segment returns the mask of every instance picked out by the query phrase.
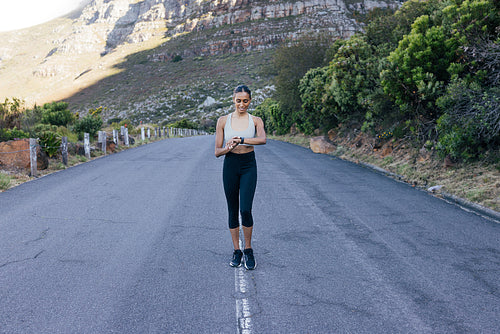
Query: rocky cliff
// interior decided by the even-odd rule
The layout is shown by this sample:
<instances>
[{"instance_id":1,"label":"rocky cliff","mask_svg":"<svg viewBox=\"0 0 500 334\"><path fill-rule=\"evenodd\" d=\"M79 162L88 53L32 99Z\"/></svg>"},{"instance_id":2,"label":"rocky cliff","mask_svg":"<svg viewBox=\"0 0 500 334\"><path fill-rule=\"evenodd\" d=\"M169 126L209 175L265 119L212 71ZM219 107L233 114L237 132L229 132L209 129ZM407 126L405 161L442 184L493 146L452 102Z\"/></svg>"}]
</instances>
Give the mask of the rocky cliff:
<instances>
[{"instance_id":1,"label":"rocky cliff","mask_svg":"<svg viewBox=\"0 0 500 334\"><path fill-rule=\"evenodd\" d=\"M28 104L63 98L79 102L86 109L90 103L82 104L91 91L93 103L104 98L99 89L86 89L102 83L104 79L126 70L130 72L116 77L122 80L127 74L133 82L131 66L137 71L149 63L170 62L176 56L182 59L197 59L228 54L243 54L268 50L286 41L294 40L305 34L318 33L327 34L334 38L346 38L361 28L352 17L355 12L362 12L375 7L399 6L399 1L343 0L304 0L300 1L256 0L91 0L79 11L66 18L62 18L41 26L10 33L0 33L0 99L11 96L27 99ZM161 85L161 76L171 76L170 70L148 66L149 80L142 82L141 90L144 102L155 89L148 89L150 84ZM113 96L115 88L108 88L108 100ZM118 108L134 109L121 104ZM117 82L108 82L109 86L116 86ZM114 93L115 100L123 98ZM75 94L83 89L85 93ZM116 109L114 114L121 113Z\"/></svg>"}]
</instances>

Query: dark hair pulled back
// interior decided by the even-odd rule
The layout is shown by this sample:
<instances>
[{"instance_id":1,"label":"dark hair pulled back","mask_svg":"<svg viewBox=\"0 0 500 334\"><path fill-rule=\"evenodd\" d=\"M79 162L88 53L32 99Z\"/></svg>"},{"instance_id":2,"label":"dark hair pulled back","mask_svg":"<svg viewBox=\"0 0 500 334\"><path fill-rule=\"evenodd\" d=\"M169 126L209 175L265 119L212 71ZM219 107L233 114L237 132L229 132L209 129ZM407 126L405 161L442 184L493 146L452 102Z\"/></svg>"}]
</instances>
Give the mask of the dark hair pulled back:
<instances>
[{"instance_id":1,"label":"dark hair pulled back","mask_svg":"<svg viewBox=\"0 0 500 334\"><path fill-rule=\"evenodd\" d=\"M239 93L242 92L248 93L250 98L251 98L251 90L245 85L239 85L234 89L233 94Z\"/></svg>"}]
</instances>

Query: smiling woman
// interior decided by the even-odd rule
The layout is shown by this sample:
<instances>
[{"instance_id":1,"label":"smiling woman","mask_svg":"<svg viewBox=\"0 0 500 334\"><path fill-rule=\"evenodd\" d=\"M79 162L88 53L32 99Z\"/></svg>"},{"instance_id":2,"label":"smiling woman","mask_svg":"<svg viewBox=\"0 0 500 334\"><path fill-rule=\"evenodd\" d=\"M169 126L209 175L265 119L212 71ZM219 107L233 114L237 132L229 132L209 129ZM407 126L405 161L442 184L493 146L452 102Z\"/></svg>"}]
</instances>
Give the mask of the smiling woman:
<instances>
[{"instance_id":1,"label":"smiling woman","mask_svg":"<svg viewBox=\"0 0 500 334\"><path fill-rule=\"evenodd\" d=\"M0 31L10 31L29 27L40 24L69 13L74 10L87 1L83 0L6 0L0 1Z\"/></svg>"}]
</instances>

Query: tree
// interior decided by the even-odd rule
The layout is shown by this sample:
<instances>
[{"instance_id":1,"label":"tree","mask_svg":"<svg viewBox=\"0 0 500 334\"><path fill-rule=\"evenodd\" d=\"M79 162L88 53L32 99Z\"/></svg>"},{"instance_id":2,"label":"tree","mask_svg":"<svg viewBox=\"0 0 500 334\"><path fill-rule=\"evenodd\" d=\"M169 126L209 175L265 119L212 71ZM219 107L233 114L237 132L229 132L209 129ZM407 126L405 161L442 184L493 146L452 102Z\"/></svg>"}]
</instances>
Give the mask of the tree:
<instances>
[{"instance_id":1,"label":"tree","mask_svg":"<svg viewBox=\"0 0 500 334\"><path fill-rule=\"evenodd\" d=\"M327 108L325 108L324 99L328 82L328 67L318 67L308 71L300 81L299 87L300 97L303 103L302 108L297 114L297 126L298 130L308 135L312 134L314 130L319 128L327 130L337 125L338 119L334 113L329 113Z\"/></svg>"},{"instance_id":2,"label":"tree","mask_svg":"<svg viewBox=\"0 0 500 334\"><path fill-rule=\"evenodd\" d=\"M288 126L287 128L288 121L282 118L284 114L281 112L280 103L270 98L266 99L254 109L253 115L259 117L263 120L265 127L266 132L270 134L276 133L277 134L285 134L288 130Z\"/></svg>"},{"instance_id":3,"label":"tree","mask_svg":"<svg viewBox=\"0 0 500 334\"><path fill-rule=\"evenodd\" d=\"M12 98L12 100L6 98L4 103L0 103L0 129L3 128L10 129L15 127L19 128L21 124L20 123L21 118L24 110L24 101L17 98Z\"/></svg>"},{"instance_id":4,"label":"tree","mask_svg":"<svg viewBox=\"0 0 500 334\"><path fill-rule=\"evenodd\" d=\"M68 103L64 102L54 102L50 103L45 103L42 108L42 113L41 122L47 124L59 126L66 126L74 121L74 116L68 108Z\"/></svg>"},{"instance_id":5,"label":"tree","mask_svg":"<svg viewBox=\"0 0 500 334\"><path fill-rule=\"evenodd\" d=\"M81 135L84 133L89 133L89 136L94 137L97 133L97 132L101 130L103 123L103 121L100 115L104 107L100 107L95 109L90 109L87 115L81 119L75 122L74 127L74 131Z\"/></svg>"},{"instance_id":6,"label":"tree","mask_svg":"<svg viewBox=\"0 0 500 334\"><path fill-rule=\"evenodd\" d=\"M332 110L336 115L340 122L351 121L361 121L366 112L366 109L364 104L364 100L378 84L378 61L374 56L372 47L365 41L362 35L356 35L342 42L328 68L328 74L330 78L326 91L325 101L330 99L335 101L336 110Z\"/></svg>"},{"instance_id":7,"label":"tree","mask_svg":"<svg viewBox=\"0 0 500 334\"><path fill-rule=\"evenodd\" d=\"M289 46L285 45L277 49L273 60L273 64L277 74L275 78L275 91L274 98L280 105L279 111L283 115L275 115L280 121L276 124L278 132L283 133L288 132L291 126L296 120L296 113L300 111L302 104L299 89L300 80L309 69L325 65L326 60L325 57L328 46L328 39L325 37L312 36L314 37L305 37L300 40L293 43ZM278 112L277 107L273 111Z\"/></svg>"}]
</instances>

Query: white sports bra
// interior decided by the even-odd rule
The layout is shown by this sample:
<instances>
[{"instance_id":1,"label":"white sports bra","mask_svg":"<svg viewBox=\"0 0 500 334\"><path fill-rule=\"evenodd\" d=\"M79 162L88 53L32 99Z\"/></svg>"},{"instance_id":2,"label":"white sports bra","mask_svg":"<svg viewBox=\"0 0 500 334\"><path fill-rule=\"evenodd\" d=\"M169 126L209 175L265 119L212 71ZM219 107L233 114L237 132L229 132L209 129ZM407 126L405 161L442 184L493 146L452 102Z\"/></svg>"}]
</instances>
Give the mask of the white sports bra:
<instances>
[{"instance_id":1,"label":"white sports bra","mask_svg":"<svg viewBox=\"0 0 500 334\"><path fill-rule=\"evenodd\" d=\"M232 114L229 114L226 120L224 131L224 138L225 142L236 136L239 137L247 138L251 138L255 137L255 125L253 119L253 118L249 113L249 124L247 129L240 131L233 130L231 126L231 120ZM252 145L246 144L239 144L242 145L250 146Z\"/></svg>"}]
</instances>

